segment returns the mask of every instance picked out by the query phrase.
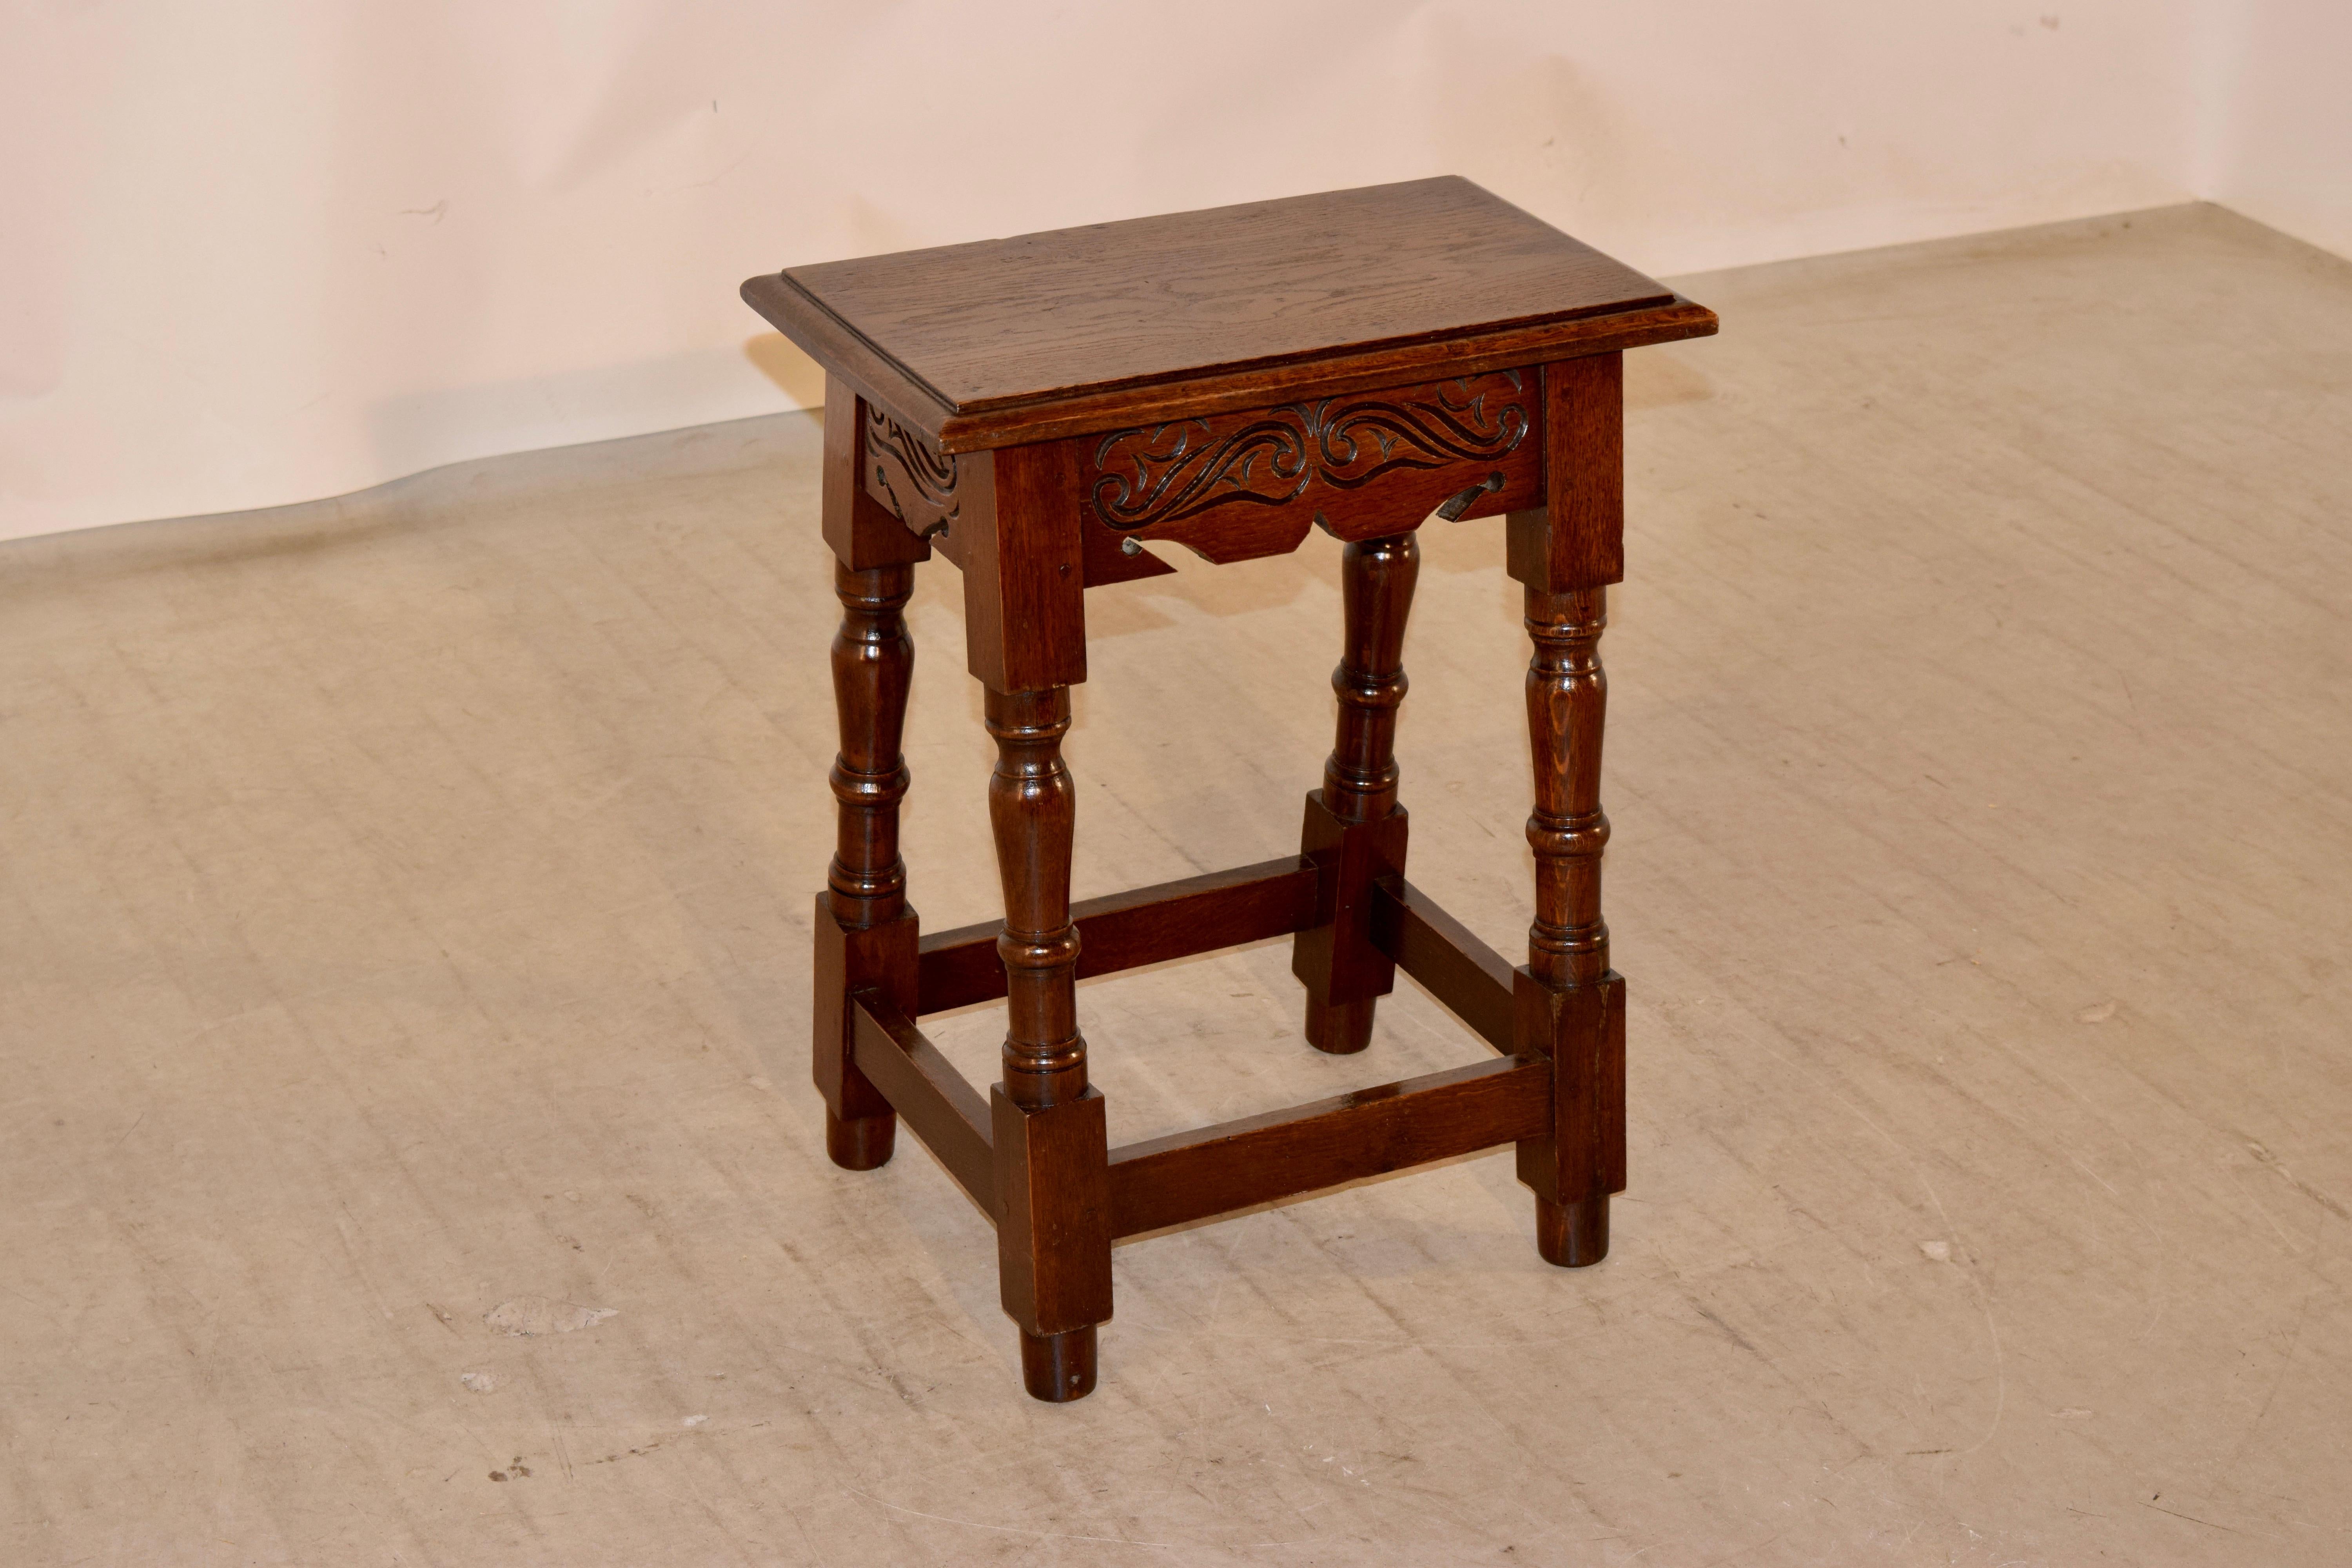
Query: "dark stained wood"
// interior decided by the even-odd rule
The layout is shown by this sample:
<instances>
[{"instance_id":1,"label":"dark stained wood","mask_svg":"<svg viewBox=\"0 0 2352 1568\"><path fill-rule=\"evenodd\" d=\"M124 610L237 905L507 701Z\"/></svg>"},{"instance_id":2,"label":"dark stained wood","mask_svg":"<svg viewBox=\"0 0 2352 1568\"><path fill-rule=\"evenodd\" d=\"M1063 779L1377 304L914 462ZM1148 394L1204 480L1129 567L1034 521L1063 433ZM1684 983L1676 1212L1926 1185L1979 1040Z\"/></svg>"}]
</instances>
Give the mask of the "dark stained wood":
<instances>
[{"instance_id":1,"label":"dark stained wood","mask_svg":"<svg viewBox=\"0 0 2352 1568\"><path fill-rule=\"evenodd\" d=\"M1381 879L1372 888L1371 934L1374 943L1497 1051L1509 1054L1517 1050L1514 972L1507 961L1409 882L1400 878Z\"/></svg>"},{"instance_id":2,"label":"dark stained wood","mask_svg":"<svg viewBox=\"0 0 2352 1568\"><path fill-rule=\"evenodd\" d=\"M1444 177L788 268L780 280L951 408L969 413L1141 384L1213 375L1328 354L1339 348L1411 344L1669 303L1671 291L1459 177ZM788 310L776 324L793 335L806 313Z\"/></svg>"},{"instance_id":3,"label":"dark stained wood","mask_svg":"<svg viewBox=\"0 0 2352 1568\"><path fill-rule=\"evenodd\" d=\"M814 1065L833 1159L860 1169L887 1161L901 1115L997 1224L1002 1302L1020 1331L1024 1385L1041 1400L1076 1399L1095 1386L1097 1327L1112 1315L1110 1241L1508 1142L1537 1203L1538 1250L1557 1265L1596 1263L1609 1248L1609 1196L1625 1184L1625 1003L1601 914L1603 588L1622 575L1622 351L1715 331L1715 316L1467 184L1448 178L795 269L746 283L743 296L824 363L828 380L824 532L844 566L834 674L842 725L838 848L815 917ZM1071 905L1075 792L1061 756L1072 685L1086 679L1084 589L1167 573L1143 544L1179 543L1219 563L1294 549L1316 525L1342 540L1344 630L1334 751L1304 810L1299 856ZM1409 833L1394 757L1404 635L1424 521L1499 515L1535 646L1526 689L1535 772L1536 910L1527 965L1515 969L1402 878ZM1322 1050L1358 1051L1402 966L1504 1058L1113 1151L1076 1017L1076 980L1290 932L1310 1038ZM968 657L999 752L989 796L1006 919L924 939L907 899L897 814L908 783L899 748L911 655L903 618L913 563L936 552L962 570ZM982 1100L909 1020L1003 996L1002 1079Z\"/></svg>"},{"instance_id":4,"label":"dark stained wood","mask_svg":"<svg viewBox=\"0 0 2352 1568\"><path fill-rule=\"evenodd\" d=\"M1465 375L1713 335L1719 328L1714 311L1680 295L1661 305L1458 337L1359 350L1342 344L1325 356L1216 374L1057 398L970 415L956 412L817 306L784 278L768 274L743 284L742 297L772 323L795 322L790 335L814 357L839 372L859 395L890 408L951 454L1062 438L1136 425L1366 391L1430 378Z\"/></svg>"},{"instance_id":5,"label":"dark stained wood","mask_svg":"<svg viewBox=\"0 0 2352 1568\"><path fill-rule=\"evenodd\" d=\"M1224 565L1297 551L1316 524L1318 513L1305 504L1294 504L1246 510L1230 510L1190 518L1140 531L1139 537L1179 544L1211 563ZM1088 526L1107 529L1088 509ZM1400 525L1399 517L1390 517L1386 531L1394 532Z\"/></svg>"},{"instance_id":6,"label":"dark stained wood","mask_svg":"<svg viewBox=\"0 0 2352 1568\"><path fill-rule=\"evenodd\" d=\"M877 405L859 398L861 459L859 473L866 494L913 534L926 541L948 535L961 514L957 458L939 452L927 437L907 426Z\"/></svg>"},{"instance_id":7,"label":"dark stained wood","mask_svg":"<svg viewBox=\"0 0 2352 1568\"><path fill-rule=\"evenodd\" d=\"M985 722L1000 751L989 790L990 814L1005 905L1004 930L996 941L1007 976L1008 1026L1002 1054L1003 1078L992 1092L1002 1302L1024 1336L1024 1375L1033 1396L1055 1402L1080 1397L1092 1388L1095 1325L1111 1315L1105 1121L1100 1095L1088 1087L1086 1048L1076 1017L1075 975L1081 939L1071 919L1068 891L1075 817L1075 789L1059 749L1071 720L1067 689L985 694Z\"/></svg>"},{"instance_id":8,"label":"dark stained wood","mask_svg":"<svg viewBox=\"0 0 2352 1568\"><path fill-rule=\"evenodd\" d=\"M841 746L828 779L836 802L837 837L817 924L816 994L813 1009L813 1078L826 1100L828 1153L845 1169L870 1169L888 1161L896 1127L888 1103L856 1067L847 994L863 986L878 986L903 1008L915 1005L917 924L905 901L906 869L898 849L898 809L909 784L900 746L914 653L902 614L912 589L913 567L901 563L856 571L844 561L836 566L836 591L845 613L830 651Z\"/></svg>"},{"instance_id":9,"label":"dark stained wood","mask_svg":"<svg viewBox=\"0 0 2352 1568\"><path fill-rule=\"evenodd\" d=\"M840 468L858 475L858 484L835 484L827 489L826 536L843 558L865 564L927 558L933 549L962 570L965 545L974 530L954 526L963 519L959 458L941 453L928 437L854 392L838 375L828 375L828 395L835 408L856 410L856 418L827 426L828 472ZM1147 552L1122 550L1122 534L1106 526L1087 507L1081 516L1081 574L1087 588L1169 574L1174 569ZM1303 512L1298 521L1301 534L1308 521Z\"/></svg>"},{"instance_id":10,"label":"dark stained wood","mask_svg":"<svg viewBox=\"0 0 2352 1568\"><path fill-rule=\"evenodd\" d=\"M1109 895L1072 905L1071 915L1080 939L1076 974L1082 979L1295 932L1314 917L1318 872L1313 864L1298 857L1287 858ZM1003 922L985 922L923 936L920 970L921 1012L928 1014L996 999L1006 994L1005 968L996 948Z\"/></svg>"},{"instance_id":11,"label":"dark stained wood","mask_svg":"<svg viewBox=\"0 0 2352 1568\"><path fill-rule=\"evenodd\" d=\"M886 1091L870 1082L855 1062L853 990L870 987L907 1006L913 1001L918 972L918 922L910 912L878 925L845 928L832 910L829 894L819 894L813 917L812 1079L824 1100L827 1152L834 1163L849 1170L872 1170L888 1162L895 1147L896 1119Z\"/></svg>"},{"instance_id":12,"label":"dark stained wood","mask_svg":"<svg viewBox=\"0 0 2352 1568\"><path fill-rule=\"evenodd\" d=\"M1609 353L1545 366L1547 503L1542 510L1512 511L1507 525L1507 572L1527 586L1554 592L1600 587L1623 579L1623 519L1622 354Z\"/></svg>"},{"instance_id":13,"label":"dark stained wood","mask_svg":"<svg viewBox=\"0 0 2352 1568\"><path fill-rule=\"evenodd\" d=\"M1096 1325L1112 1317L1111 1239L1105 1106L1099 1091L1087 1088L1073 1098L1041 1106L1016 1105L1002 1082L992 1089L997 1183L1002 1207L998 1237L1002 1305L1023 1333L1024 1382L1032 1396L1055 1403L1083 1397L1094 1385Z\"/></svg>"},{"instance_id":14,"label":"dark stained wood","mask_svg":"<svg viewBox=\"0 0 2352 1568\"><path fill-rule=\"evenodd\" d=\"M1082 565L1087 588L1172 574L1176 570L1147 550L1128 547L1124 537L1082 510L1080 531Z\"/></svg>"},{"instance_id":15,"label":"dark stained wood","mask_svg":"<svg viewBox=\"0 0 2352 1568\"><path fill-rule=\"evenodd\" d=\"M1419 545L1409 533L1350 542L1342 550L1343 656L1331 679L1339 703L1334 749L1327 761L1321 791L1326 804L1341 822L1375 822L1396 810L1399 771L1393 753L1397 714L1409 686L1402 662L1402 647L1418 574Z\"/></svg>"},{"instance_id":16,"label":"dark stained wood","mask_svg":"<svg viewBox=\"0 0 2352 1568\"><path fill-rule=\"evenodd\" d=\"M1453 521L1509 512L1540 521L1546 493L1543 377L1530 368L1111 431L1067 442L1068 489L1048 481L1031 492L1034 505L1077 507L1082 584L1090 586L1165 574L1171 568L1137 546L1145 540L1177 543L1218 564L1289 552L1317 526L1345 542L1406 532L1433 514ZM895 418L863 402L866 487L868 497L961 568L977 528L961 526L960 465L982 460L946 456ZM1024 526L1048 531L1048 520L1030 517Z\"/></svg>"},{"instance_id":17,"label":"dark stained wood","mask_svg":"<svg viewBox=\"0 0 2352 1568\"><path fill-rule=\"evenodd\" d=\"M1095 1327L1041 1336L1023 1331L1020 1335L1024 1386L1033 1396L1049 1402L1066 1402L1086 1396L1097 1384L1098 1352Z\"/></svg>"},{"instance_id":18,"label":"dark stained wood","mask_svg":"<svg viewBox=\"0 0 2352 1568\"><path fill-rule=\"evenodd\" d=\"M1192 1222L1264 1203L1524 1139L1546 1125L1551 1103L1550 1068L1542 1058L1511 1058L1486 1061L1120 1148L1110 1154L1113 1234L1123 1237Z\"/></svg>"},{"instance_id":19,"label":"dark stained wood","mask_svg":"<svg viewBox=\"0 0 2352 1568\"><path fill-rule=\"evenodd\" d=\"M958 461L962 516L949 531L960 540L954 554L963 572L968 665L971 672L994 693L1043 692L1079 683L1087 678L1083 598L1085 583L1071 451L1063 443L978 453Z\"/></svg>"},{"instance_id":20,"label":"dark stained wood","mask_svg":"<svg viewBox=\"0 0 2352 1568\"><path fill-rule=\"evenodd\" d=\"M1391 535L1446 505L1453 518L1489 515L1541 504L1543 497L1543 389L1538 371L1507 369L1487 374L1110 431L1074 441L1078 482L1088 521L1133 537L1180 542L1213 562L1226 563L1295 550L1311 522L1344 541Z\"/></svg>"},{"instance_id":21,"label":"dark stained wood","mask_svg":"<svg viewBox=\"0 0 2352 1568\"><path fill-rule=\"evenodd\" d=\"M1409 816L1396 802L1399 773L1394 757L1395 720L1408 686L1402 662L1402 646L1418 571L1418 542L1409 533L1348 543L1342 551L1343 657L1331 679L1339 702L1334 750L1327 761L1322 787L1307 797L1301 852L1317 860L1323 873L1316 925L1301 930L1294 942L1293 973L1307 987L1306 1037L1318 1050L1349 1055L1368 1046L1377 998L1393 989L1394 963L1370 938L1372 886L1380 878L1402 876Z\"/></svg>"},{"instance_id":22,"label":"dark stained wood","mask_svg":"<svg viewBox=\"0 0 2352 1568\"><path fill-rule=\"evenodd\" d=\"M1520 1142L1517 1152L1517 1174L1537 1194L1538 1251L1549 1262L1564 1267L1585 1267L1603 1260L1609 1247L1610 1194L1625 1187L1624 1084L1624 986L1612 970L1593 984L1565 988L1546 984L1524 968L1518 973L1518 1034L1525 1045L1551 1062L1553 1101L1545 1135Z\"/></svg>"},{"instance_id":23,"label":"dark stained wood","mask_svg":"<svg viewBox=\"0 0 2352 1568\"><path fill-rule=\"evenodd\" d=\"M1381 879L1402 874L1409 835L1409 815L1401 806L1373 822L1348 822L1333 815L1320 791L1309 793L1303 809L1302 854L1316 861L1319 874L1316 920L1297 933L1291 968L1306 990L1304 1037L1317 1048L1330 1054L1352 1054L1369 1046L1377 998L1393 989L1394 962L1370 940L1371 889Z\"/></svg>"},{"instance_id":24,"label":"dark stained wood","mask_svg":"<svg viewBox=\"0 0 2352 1568\"><path fill-rule=\"evenodd\" d=\"M1555 1060L1560 1102L1552 1135L1521 1145L1519 1171L1538 1195L1538 1247L1549 1260L1567 1267L1591 1264L1606 1254L1608 1194L1623 1184L1607 1152L1622 1163L1622 982L1609 970L1608 931L1601 912L1601 858L1610 832L1599 798L1607 687L1597 647L1605 625L1605 589L1594 586L1557 593L1526 589L1526 623L1535 647L1525 684L1535 783L1535 808L1526 829L1537 860L1536 910L1518 1001L1520 1049L1542 1052Z\"/></svg>"},{"instance_id":25,"label":"dark stained wood","mask_svg":"<svg viewBox=\"0 0 2352 1568\"><path fill-rule=\"evenodd\" d=\"M841 745L827 779L836 802L837 846L827 872L832 911L845 926L862 927L895 920L905 909L906 868L898 848L899 808L911 781L900 750L915 649L903 616L913 587L912 566L896 565L858 572L842 564L836 571L836 593L845 613L829 651Z\"/></svg>"},{"instance_id":26,"label":"dark stained wood","mask_svg":"<svg viewBox=\"0 0 2352 1568\"><path fill-rule=\"evenodd\" d=\"M929 547L874 500L862 479L866 468L863 427L867 411L849 384L836 373L827 372L822 477L822 534L843 566L856 571L918 562L929 556Z\"/></svg>"},{"instance_id":27,"label":"dark stained wood","mask_svg":"<svg viewBox=\"0 0 2352 1568\"><path fill-rule=\"evenodd\" d=\"M1008 1029L1002 1054L1005 1080L1016 1106L1037 1107L1076 1097L1087 1087L1086 1050L1076 1020L1075 975L1081 941L1072 921L1068 889L1075 824L1076 790L1059 747L1071 724L1068 693L1057 689L1033 693L986 693L985 721L1000 752L988 790L990 816L1006 913L996 944L1006 975Z\"/></svg>"},{"instance_id":28,"label":"dark stained wood","mask_svg":"<svg viewBox=\"0 0 2352 1568\"><path fill-rule=\"evenodd\" d=\"M888 1100L908 1124L978 1205L993 1217L999 1211L989 1105L922 1033L882 992L867 989L852 995L853 1033L858 1068Z\"/></svg>"},{"instance_id":29,"label":"dark stained wood","mask_svg":"<svg viewBox=\"0 0 2352 1568\"><path fill-rule=\"evenodd\" d=\"M1601 913L1601 858L1611 829L1599 800L1607 688L1597 647L1606 624L1605 594L1596 587L1559 594L1526 591L1526 623L1535 647L1525 684L1535 783L1535 808L1526 829L1536 858L1536 915L1529 932L1529 968L1547 984L1565 985L1593 984L1608 967L1608 932Z\"/></svg>"}]
</instances>

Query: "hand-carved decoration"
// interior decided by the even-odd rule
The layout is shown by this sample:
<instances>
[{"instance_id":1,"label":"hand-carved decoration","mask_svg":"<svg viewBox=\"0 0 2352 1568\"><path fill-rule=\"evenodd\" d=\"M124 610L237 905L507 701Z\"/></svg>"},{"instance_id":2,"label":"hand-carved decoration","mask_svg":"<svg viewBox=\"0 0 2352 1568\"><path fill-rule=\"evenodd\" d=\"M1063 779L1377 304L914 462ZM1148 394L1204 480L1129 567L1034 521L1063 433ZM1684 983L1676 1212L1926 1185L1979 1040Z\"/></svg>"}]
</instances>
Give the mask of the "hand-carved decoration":
<instances>
[{"instance_id":1,"label":"hand-carved decoration","mask_svg":"<svg viewBox=\"0 0 2352 1568\"><path fill-rule=\"evenodd\" d=\"M939 452L919 436L870 403L864 405L865 484L867 493L919 534L927 536L949 528L959 517L956 458Z\"/></svg>"},{"instance_id":2,"label":"hand-carved decoration","mask_svg":"<svg viewBox=\"0 0 2352 1568\"><path fill-rule=\"evenodd\" d=\"M1222 418L1199 418L1115 432L1094 443L1087 479L1093 508L1103 522L1120 531L1145 529L1233 504L1279 506L1301 499L1317 483L1355 490L1397 469L1433 469L1462 462L1496 459L1517 449L1533 426L1527 377L1519 371L1504 371L1445 382L1322 400Z\"/></svg>"}]
</instances>

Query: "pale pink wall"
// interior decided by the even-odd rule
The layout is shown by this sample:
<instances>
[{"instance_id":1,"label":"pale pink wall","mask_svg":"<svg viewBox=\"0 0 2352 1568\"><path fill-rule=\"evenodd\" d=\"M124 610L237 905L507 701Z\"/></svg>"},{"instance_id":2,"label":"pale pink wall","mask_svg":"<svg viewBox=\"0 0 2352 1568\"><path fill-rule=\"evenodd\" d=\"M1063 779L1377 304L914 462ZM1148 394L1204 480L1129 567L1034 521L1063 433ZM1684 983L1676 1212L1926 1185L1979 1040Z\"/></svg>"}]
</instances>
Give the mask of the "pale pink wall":
<instances>
[{"instance_id":1,"label":"pale pink wall","mask_svg":"<svg viewBox=\"0 0 2352 1568\"><path fill-rule=\"evenodd\" d=\"M780 264L1455 171L1647 268L1664 273L2159 205L2193 194L2200 0L1948 0L1935 6L1853 0L1404 4L1366 0L1104 4L585 0L88 2L11 6L0 36L0 537L330 495L457 458L751 415L815 401L817 383L734 299L740 278Z\"/></svg>"},{"instance_id":2,"label":"pale pink wall","mask_svg":"<svg viewBox=\"0 0 2352 1568\"><path fill-rule=\"evenodd\" d=\"M2352 0L2224 0L2215 16L2208 65L2210 126L2199 174L2200 194L2338 256L2352 258Z\"/></svg>"}]
</instances>

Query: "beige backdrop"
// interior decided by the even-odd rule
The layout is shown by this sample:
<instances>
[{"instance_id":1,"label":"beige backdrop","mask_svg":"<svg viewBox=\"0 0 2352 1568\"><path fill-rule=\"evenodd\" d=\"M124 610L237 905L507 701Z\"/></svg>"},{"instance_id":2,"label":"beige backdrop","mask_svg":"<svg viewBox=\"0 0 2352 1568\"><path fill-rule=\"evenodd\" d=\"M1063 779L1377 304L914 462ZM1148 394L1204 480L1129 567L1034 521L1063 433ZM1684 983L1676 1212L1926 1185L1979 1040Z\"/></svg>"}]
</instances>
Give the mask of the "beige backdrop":
<instances>
[{"instance_id":1,"label":"beige backdrop","mask_svg":"<svg viewBox=\"0 0 2352 1568\"><path fill-rule=\"evenodd\" d=\"M748 416L817 400L814 377L733 298L740 278L779 264L1456 171L1651 270L1668 273L2150 205L2248 185L2253 215L2352 248L2341 174L2352 136L2313 139L2308 124L2343 111L2297 18L2338 0L1969 0L1930 7L1849 0L1646 6L1306 0L1172 5L668 3L16 3L0 27L0 536L318 498L459 458ZM2231 118L2252 81L2263 112Z\"/></svg>"}]
</instances>

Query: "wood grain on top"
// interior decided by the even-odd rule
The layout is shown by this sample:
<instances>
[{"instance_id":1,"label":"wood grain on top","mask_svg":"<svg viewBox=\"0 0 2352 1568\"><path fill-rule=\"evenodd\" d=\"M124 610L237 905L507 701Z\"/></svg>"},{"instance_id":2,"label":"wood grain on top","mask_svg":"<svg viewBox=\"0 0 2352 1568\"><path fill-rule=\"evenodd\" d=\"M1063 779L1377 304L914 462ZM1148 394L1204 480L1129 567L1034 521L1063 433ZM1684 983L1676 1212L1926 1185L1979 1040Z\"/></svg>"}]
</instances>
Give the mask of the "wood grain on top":
<instances>
[{"instance_id":1,"label":"wood grain on top","mask_svg":"<svg viewBox=\"0 0 2352 1568\"><path fill-rule=\"evenodd\" d=\"M1421 344L1675 303L1671 291L1463 179L1444 177L796 268L745 284L745 298L821 361L869 383L899 383L926 394L949 417L1293 363Z\"/></svg>"}]
</instances>

